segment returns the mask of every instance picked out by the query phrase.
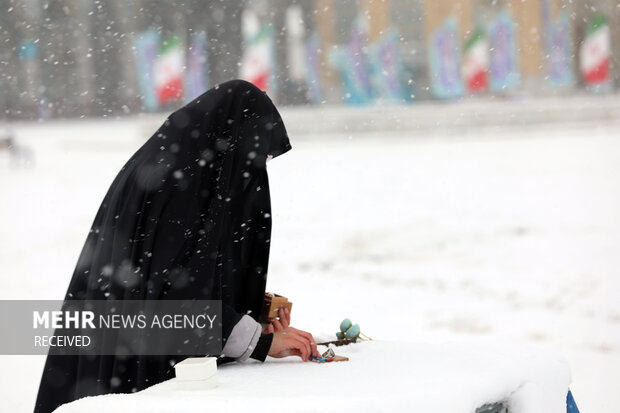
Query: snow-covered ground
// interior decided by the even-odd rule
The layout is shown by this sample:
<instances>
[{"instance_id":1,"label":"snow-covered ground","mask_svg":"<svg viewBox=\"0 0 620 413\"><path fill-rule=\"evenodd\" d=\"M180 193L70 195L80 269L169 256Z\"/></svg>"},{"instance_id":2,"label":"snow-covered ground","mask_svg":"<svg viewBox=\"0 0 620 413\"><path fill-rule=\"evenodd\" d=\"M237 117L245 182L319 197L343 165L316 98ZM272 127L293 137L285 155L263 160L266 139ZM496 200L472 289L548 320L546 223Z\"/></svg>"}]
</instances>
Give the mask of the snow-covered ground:
<instances>
[{"instance_id":1,"label":"snow-covered ground","mask_svg":"<svg viewBox=\"0 0 620 413\"><path fill-rule=\"evenodd\" d=\"M615 127L602 125L596 129L556 126L535 131L478 132L460 136L411 137L405 132L291 137L293 150L269 163L273 226L268 288L293 300L293 325L324 339L335 332L345 316L360 324L364 333L380 341L402 342L405 353L414 343L477 342L482 346L500 341L537 346L567 360L572 370L571 389L582 412L613 413L620 404L620 305L620 141ZM33 167L10 168L6 152L0 153L0 262L2 267L0 299L62 298L94 215L110 183L124 162L149 134L138 120L68 122L15 126L18 140L32 149L36 158ZM44 357L0 357L0 411L31 411Z\"/></svg>"},{"instance_id":2,"label":"snow-covered ground","mask_svg":"<svg viewBox=\"0 0 620 413\"><path fill-rule=\"evenodd\" d=\"M213 388L172 379L135 394L111 395L84 398L61 406L55 413L155 413L212 411L249 412L384 412L415 411L439 413L472 413L487 402L507 400L511 412L566 413L566 390L569 380L568 365L554 356L520 346L498 346L467 343L422 344L418 343L374 341L337 348L337 353L349 356L350 361L342 363L304 363L298 360L284 359L262 365L258 362L223 366L218 369L219 387Z\"/></svg>"}]
</instances>

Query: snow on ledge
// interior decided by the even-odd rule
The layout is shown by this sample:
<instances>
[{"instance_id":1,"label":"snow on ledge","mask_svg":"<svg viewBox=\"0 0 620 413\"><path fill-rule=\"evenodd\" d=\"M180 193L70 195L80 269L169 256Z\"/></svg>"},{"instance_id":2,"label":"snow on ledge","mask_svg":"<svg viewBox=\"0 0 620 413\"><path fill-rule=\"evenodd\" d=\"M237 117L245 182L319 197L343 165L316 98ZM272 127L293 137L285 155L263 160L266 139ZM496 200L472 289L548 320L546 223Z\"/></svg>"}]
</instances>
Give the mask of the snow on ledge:
<instances>
[{"instance_id":1,"label":"snow on ledge","mask_svg":"<svg viewBox=\"0 0 620 413\"><path fill-rule=\"evenodd\" d=\"M56 413L100 412L105 413L126 412L215 411L344 411L375 411L402 410L431 411L437 413L472 413L483 404L507 400L510 413L566 413L566 396L570 381L570 372L567 363L560 358L529 346L467 342L454 342L439 344L404 343L373 341L336 348L338 354L349 356L350 362L316 364L302 362L297 358L269 359L264 363L251 361L220 366L218 370L219 387L205 390L185 390L178 388L176 378L133 394L114 394L84 398L59 407Z\"/></svg>"}]
</instances>

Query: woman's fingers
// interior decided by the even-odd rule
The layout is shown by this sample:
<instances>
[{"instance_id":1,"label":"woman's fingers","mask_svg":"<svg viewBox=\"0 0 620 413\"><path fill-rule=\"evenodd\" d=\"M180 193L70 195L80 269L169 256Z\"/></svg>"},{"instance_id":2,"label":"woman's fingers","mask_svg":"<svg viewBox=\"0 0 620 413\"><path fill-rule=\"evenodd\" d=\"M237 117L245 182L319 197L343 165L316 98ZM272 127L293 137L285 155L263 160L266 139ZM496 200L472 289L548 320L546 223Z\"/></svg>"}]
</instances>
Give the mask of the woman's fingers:
<instances>
[{"instance_id":1,"label":"woman's fingers","mask_svg":"<svg viewBox=\"0 0 620 413\"><path fill-rule=\"evenodd\" d=\"M310 355L313 354L311 342L312 340L308 338L306 334L302 331L292 328L291 328L294 332L296 337L299 341L303 342L309 358Z\"/></svg>"},{"instance_id":2,"label":"woman's fingers","mask_svg":"<svg viewBox=\"0 0 620 413\"><path fill-rule=\"evenodd\" d=\"M282 325L285 328L289 327L290 323L290 314L287 309L281 307L278 311L279 318Z\"/></svg>"},{"instance_id":3,"label":"woman's fingers","mask_svg":"<svg viewBox=\"0 0 620 413\"><path fill-rule=\"evenodd\" d=\"M312 335L310 333L303 331L301 331L301 334L305 336L308 340L310 344L312 354L318 357L319 355L318 348L317 350L316 342Z\"/></svg>"},{"instance_id":4,"label":"woman's fingers","mask_svg":"<svg viewBox=\"0 0 620 413\"><path fill-rule=\"evenodd\" d=\"M319 356L315 341L311 334L304 331L298 330L292 327L282 328L281 323L277 320L270 320L275 330L273 340L268 354L274 357L285 357L288 355L297 355L305 361L309 360L311 355Z\"/></svg>"},{"instance_id":5,"label":"woman's fingers","mask_svg":"<svg viewBox=\"0 0 620 413\"><path fill-rule=\"evenodd\" d=\"M309 333L301 330L295 329L291 327L293 329L299 334L306 339L310 347L310 353L315 356L319 357L319 353L317 348L316 343L312 335Z\"/></svg>"},{"instance_id":6,"label":"woman's fingers","mask_svg":"<svg viewBox=\"0 0 620 413\"><path fill-rule=\"evenodd\" d=\"M310 354L310 350L308 344L298 337L296 337L292 340L294 340L294 344L296 349L297 349L301 352L301 356L302 360L307 361L309 358Z\"/></svg>"},{"instance_id":7,"label":"woman's fingers","mask_svg":"<svg viewBox=\"0 0 620 413\"><path fill-rule=\"evenodd\" d=\"M284 330L285 327L282 324L278 319L272 319L271 321L271 325L272 325L275 331L280 331Z\"/></svg>"},{"instance_id":8,"label":"woman's fingers","mask_svg":"<svg viewBox=\"0 0 620 413\"><path fill-rule=\"evenodd\" d=\"M289 331L282 333L286 335L287 345L290 349L298 352L298 356L302 358L302 360L307 361L310 355L310 349L309 344L305 338L297 333L297 331Z\"/></svg>"}]
</instances>

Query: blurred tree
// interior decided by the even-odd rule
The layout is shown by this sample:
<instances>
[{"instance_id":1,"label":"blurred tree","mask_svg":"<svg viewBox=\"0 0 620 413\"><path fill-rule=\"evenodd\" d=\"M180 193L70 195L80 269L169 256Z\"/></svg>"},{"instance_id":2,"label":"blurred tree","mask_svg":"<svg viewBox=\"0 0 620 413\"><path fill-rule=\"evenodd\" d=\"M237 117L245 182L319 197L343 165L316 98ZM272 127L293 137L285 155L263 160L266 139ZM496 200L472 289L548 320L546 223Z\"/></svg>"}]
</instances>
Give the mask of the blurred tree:
<instances>
[{"instance_id":1,"label":"blurred tree","mask_svg":"<svg viewBox=\"0 0 620 413\"><path fill-rule=\"evenodd\" d=\"M0 48L0 107L3 117L22 117L22 112L20 106L20 96L18 80L19 64L17 49L18 30L16 26L17 18L15 11L14 2L9 0L0 0L0 36L1 47Z\"/></svg>"}]
</instances>

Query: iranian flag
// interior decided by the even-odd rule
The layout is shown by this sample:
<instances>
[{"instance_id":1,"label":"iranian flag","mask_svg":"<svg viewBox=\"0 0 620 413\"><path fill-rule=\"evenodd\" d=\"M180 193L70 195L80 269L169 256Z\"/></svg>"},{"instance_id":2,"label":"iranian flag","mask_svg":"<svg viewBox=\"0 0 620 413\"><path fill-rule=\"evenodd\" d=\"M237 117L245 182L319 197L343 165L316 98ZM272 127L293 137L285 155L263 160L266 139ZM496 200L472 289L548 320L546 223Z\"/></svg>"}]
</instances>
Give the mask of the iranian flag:
<instances>
[{"instance_id":1,"label":"iranian flag","mask_svg":"<svg viewBox=\"0 0 620 413\"><path fill-rule=\"evenodd\" d=\"M271 45L266 35L263 38L248 46L244 54L240 71L240 77L252 83L260 89L265 90L269 89L270 78L272 74L271 49Z\"/></svg>"},{"instance_id":2,"label":"iranian flag","mask_svg":"<svg viewBox=\"0 0 620 413\"><path fill-rule=\"evenodd\" d=\"M599 15L593 18L587 29L585 38L580 50L580 70L586 84L591 85L596 85L605 83L610 79L609 75L610 53L610 29L607 20L604 16Z\"/></svg>"},{"instance_id":3,"label":"iranian flag","mask_svg":"<svg viewBox=\"0 0 620 413\"><path fill-rule=\"evenodd\" d=\"M184 62L185 58L182 44L179 38L175 36L171 36L165 42L155 63L154 78L157 97L159 104L165 104L166 102L178 100L183 96L183 80Z\"/></svg>"},{"instance_id":4,"label":"iranian flag","mask_svg":"<svg viewBox=\"0 0 620 413\"><path fill-rule=\"evenodd\" d=\"M244 48L239 75L239 77L252 83L260 89L272 93L275 86L272 78L274 73L275 61L273 33L271 27L265 25L261 25L258 18L253 12L247 10L243 12L242 27L244 42Z\"/></svg>"},{"instance_id":5,"label":"iranian flag","mask_svg":"<svg viewBox=\"0 0 620 413\"><path fill-rule=\"evenodd\" d=\"M488 77L490 60L489 53L489 42L483 30L477 29L466 42L464 47L463 68L463 76L468 90L472 92L482 92L488 90Z\"/></svg>"}]
</instances>

